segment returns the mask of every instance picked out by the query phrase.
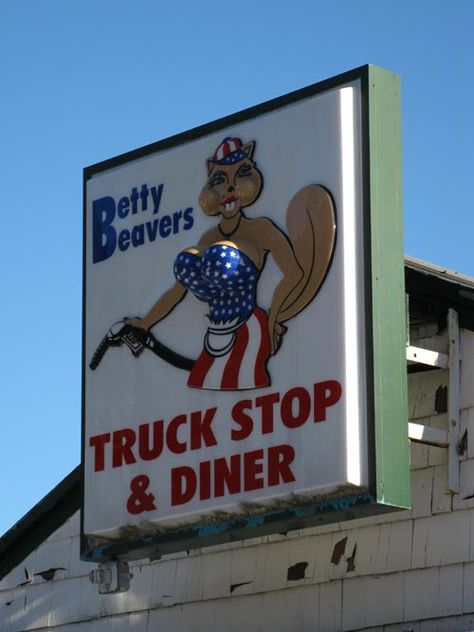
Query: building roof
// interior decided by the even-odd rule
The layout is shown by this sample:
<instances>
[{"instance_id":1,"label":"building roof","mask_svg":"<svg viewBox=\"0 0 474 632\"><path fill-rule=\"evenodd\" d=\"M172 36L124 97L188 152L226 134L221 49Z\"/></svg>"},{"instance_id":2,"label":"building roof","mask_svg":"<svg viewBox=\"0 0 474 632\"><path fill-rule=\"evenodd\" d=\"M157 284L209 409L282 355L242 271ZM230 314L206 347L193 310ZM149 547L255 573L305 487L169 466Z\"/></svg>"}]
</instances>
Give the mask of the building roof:
<instances>
[{"instance_id":1,"label":"building roof","mask_svg":"<svg viewBox=\"0 0 474 632\"><path fill-rule=\"evenodd\" d=\"M415 316L419 317L425 313L430 320L439 319L440 325L445 323L448 308L452 308L458 312L460 326L467 329L474 330L474 278L410 257L405 257L405 277L406 291L410 298L410 317Z\"/></svg>"},{"instance_id":2,"label":"building roof","mask_svg":"<svg viewBox=\"0 0 474 632\"><path fill-rule=\"evenodd\" d=\"M67 476L40 501L22 518L0 538L0 580L19 564L74 513L80 508L81 466L78 466Z\"/></svg>"}]
</instances>

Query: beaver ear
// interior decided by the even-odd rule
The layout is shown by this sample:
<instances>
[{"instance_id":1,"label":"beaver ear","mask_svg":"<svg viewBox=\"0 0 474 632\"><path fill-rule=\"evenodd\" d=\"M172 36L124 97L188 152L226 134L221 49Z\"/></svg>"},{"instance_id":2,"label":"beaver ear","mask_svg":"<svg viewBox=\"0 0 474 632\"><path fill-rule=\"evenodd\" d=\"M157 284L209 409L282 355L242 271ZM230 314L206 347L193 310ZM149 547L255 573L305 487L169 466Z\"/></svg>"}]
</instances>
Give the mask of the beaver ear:
<instances>
[{"instance_id":1,"label":"beaver ear","mask_svg":"<svg viewBox=\"0 0 474 632\"><path fill-rule=\"evenodd\" d=\"M247 143L242 147L242 151L247 155L249 159L252 159L256 144L255 141L251 141Z\"/></svg>"},{"instance_id":2,"label":"beaver ear","mask_svg":"<svg viewBox=\"0 0 474 632\"><path fill-rule=\"evenodd\" d=\"M206 160L207 174L209 177L215 165L215 163L212 158L210 158Z\"/></svg>"}]
</instances>

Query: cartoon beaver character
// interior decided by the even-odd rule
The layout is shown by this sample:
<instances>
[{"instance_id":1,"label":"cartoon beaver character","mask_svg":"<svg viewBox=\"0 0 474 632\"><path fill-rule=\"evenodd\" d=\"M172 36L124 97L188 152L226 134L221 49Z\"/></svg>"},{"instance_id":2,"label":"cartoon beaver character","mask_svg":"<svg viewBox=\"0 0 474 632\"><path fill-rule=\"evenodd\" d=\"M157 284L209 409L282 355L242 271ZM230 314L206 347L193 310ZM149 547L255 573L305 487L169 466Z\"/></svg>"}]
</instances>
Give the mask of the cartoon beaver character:
<instances>
[{"instance_id":1,"label":"cartoon beaver character","mask_svg":"<svg viewBox=\"0 0 474 632\"><path fill-rule=\"evenodd\" d=\"M254 161L255 142L242 143L240 139L227 136L217 148L213 156L207 160L207 179L199 198L200 207L209 216L219 216L219 223L203 234L197 245L186 249L177 256L174 265L175 284L159 298L144 317L126 319L127 324L147 331L167 316L190 290L198 299L208 303L208 327L203 350L191 370L188 382L189 387L223 390L237 390L267 386L271 383L266 367L270 356L279 350L286 327L284 323L300 313L315 296L322 284L330 265L335 242L335 211L331 196L326 189L318 185L303 187L290 202L286 214L287 235L267 217L247 218L243 211L257 200L263 188L263 178ZM274 290L268 313L257 306L257 290L258 280L268 255L272 256L283 276Z\"/></svg>"}]
</instances>

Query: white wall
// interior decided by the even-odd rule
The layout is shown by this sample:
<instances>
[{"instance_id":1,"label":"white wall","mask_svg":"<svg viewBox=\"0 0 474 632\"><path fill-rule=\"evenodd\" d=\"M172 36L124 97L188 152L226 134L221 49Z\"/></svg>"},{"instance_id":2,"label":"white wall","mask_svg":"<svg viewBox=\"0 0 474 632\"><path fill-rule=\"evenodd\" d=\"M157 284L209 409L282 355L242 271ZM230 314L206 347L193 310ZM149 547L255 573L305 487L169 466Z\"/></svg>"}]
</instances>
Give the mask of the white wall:
<instances>
[{"instance_id":1,"label":"white wall","mask_svg":"<svg viewBox=\"0 0 474 632\"><path fill-rule=\"evenodd\" d=\"M461 493L452 497L447 491L447 449L411 444L413 509L405 512L256 539L168 556L161 561L133 563L130 592L100 596L87 577L92 566L79 561L79 514L70 519L0 583L0 629L4 632L47 629L57 632L154 631L220 631L273 632L370 630L380 632L474 631L474 333L462 331L462 432L468 431L467 451L461 458ZM435 411L436 391L447 384L447 371L437 370L409 375L409 417L420 423L447 429L446 414ZM307 563L303 580L287 581L288 567L301 562ZM53 567L63 567L50 582L35 574ZM424 343L446 351L446 334ZM24 586L26 568L33 579Z\"/></svg>"}]
</instances>

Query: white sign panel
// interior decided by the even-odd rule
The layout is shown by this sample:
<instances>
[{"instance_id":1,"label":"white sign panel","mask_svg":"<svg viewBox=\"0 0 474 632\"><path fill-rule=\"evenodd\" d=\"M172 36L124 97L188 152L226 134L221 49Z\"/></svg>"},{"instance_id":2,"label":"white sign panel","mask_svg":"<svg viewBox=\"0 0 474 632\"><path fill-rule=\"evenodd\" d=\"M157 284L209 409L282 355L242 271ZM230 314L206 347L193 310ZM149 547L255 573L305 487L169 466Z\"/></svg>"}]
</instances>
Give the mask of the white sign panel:
<instances>
[{"instance_id":1,"label":"white sign panel","mask_svg":"<svg viewBox=\"0 0 474 632\"><path fill-rule=\"evenodd\" d=\"M87 537L113 541L133 526L134 534L159 533L275 510L283 506L368 488L364 305L364 239L362 223L360 85L355 81L196 137L91 168L86 184L85 223L84 507L83 530Z\"/></svg>"}]
</instances>

